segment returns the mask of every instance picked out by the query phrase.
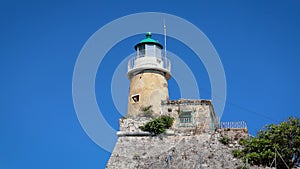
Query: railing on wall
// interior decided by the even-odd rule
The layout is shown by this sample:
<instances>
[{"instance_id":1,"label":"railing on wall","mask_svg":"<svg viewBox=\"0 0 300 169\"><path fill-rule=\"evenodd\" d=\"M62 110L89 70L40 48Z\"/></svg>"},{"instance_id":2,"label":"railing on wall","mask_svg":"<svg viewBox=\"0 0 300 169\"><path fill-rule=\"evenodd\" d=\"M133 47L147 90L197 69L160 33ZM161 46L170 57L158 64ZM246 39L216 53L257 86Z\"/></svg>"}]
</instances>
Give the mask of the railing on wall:
<instances>
[{"instance_id":1,"label":"railing on wall","mask_svg":"<svg viewBox=\"0 0 300 169\"><path fill-rule=\"evenodd\" d=\"M247 125L245 121L239 121L235 122L220 122L220 126L221 130L223 128L227 128L242 129L247 129Z\"/></svg>"}]
</instances>

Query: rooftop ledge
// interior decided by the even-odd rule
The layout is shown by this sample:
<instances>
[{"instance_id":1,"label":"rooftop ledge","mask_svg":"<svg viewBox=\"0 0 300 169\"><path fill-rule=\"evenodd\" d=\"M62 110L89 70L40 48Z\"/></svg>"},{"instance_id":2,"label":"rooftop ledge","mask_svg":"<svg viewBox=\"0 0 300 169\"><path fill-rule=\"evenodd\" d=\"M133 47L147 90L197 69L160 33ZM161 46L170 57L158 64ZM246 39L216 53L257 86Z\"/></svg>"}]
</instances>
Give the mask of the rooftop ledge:
<instances>
[{"instance_id":1,"label":"rooftop ledge","mask_svg":"<svg viewBox=\"0 0 300 169\"><path fill-rule=\"evenodd\" d=\"M142 131L130 132L118 131L117 134L118 137L127 136L151 136L153 135L149 132ZM175 135L175 132L172 130L166 130L165 134L168 135Z\"/></svg>"}]
</instances>

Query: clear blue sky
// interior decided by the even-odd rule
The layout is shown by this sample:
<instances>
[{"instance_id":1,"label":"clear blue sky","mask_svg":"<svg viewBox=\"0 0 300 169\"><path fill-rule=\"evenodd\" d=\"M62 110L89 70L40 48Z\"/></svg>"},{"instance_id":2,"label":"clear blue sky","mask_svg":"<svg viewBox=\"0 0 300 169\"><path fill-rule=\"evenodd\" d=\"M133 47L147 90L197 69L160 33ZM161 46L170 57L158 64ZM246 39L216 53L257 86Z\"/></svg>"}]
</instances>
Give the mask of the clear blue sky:
<instances>
[{"instance_id":1,"label":"clear blue sky","mask_svg":"<svg viewBox=\"0 0 300 169\"><path fill-rule=\"evenodd\" d=\"M1 55L0 68L1 85L0 120L0 168L7 169L29 168L34 169L46 168L83 169L104 168L110 154L96 145L85 133L79 123L73 106L72 95L72 74L77 57L84 44L93 33L110 21L129 14L140 12L163 12L173 14L190 21L203 31L214 45L222 61L226 75L227 83L227 101L222 121L229 121L246 120L251 134L255 134L263 125L282 121L291 116L300 116L300 81L299 77L300 52L299 48L300 40L300 1L296 0L286 1L197 1L192 2L184 1L108 1L104 2L96 1L13 1L0 1L0 14L1 22L0 33ZM97 100L103 103L102 111L113 127L117 128L118 124L117 119L121 117L114 106L110 93L111 78L115 68L123 58L134 52L133 45L145 35L136 35L120 43L107 54L97 75L96 84ZM210 99L210 85L207 73L201 63L191 57L184 55L186 46L171 39L168 49L179 56L190 65L192 70L198 66L197 80L200 85L201 98ZM172 99L179 99L176 83L171 78L170 83L170 94Z\"/></svg>"}]
</instances>

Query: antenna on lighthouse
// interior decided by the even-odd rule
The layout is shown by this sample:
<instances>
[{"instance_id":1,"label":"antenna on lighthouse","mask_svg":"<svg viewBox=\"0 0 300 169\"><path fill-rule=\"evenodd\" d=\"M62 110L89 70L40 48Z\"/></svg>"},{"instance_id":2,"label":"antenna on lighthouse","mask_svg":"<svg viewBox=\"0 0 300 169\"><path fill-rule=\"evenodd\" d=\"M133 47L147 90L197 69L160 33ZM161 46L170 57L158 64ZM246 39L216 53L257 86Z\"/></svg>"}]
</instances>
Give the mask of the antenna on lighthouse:
<instances>
[{"instance_id":1,"label":"antenna on lighthouse","mask_svg":"<svg viewBox=\"0 0 300 169\"><path fill-rule=\"evenodd\" d=\"M164 53L164 57L166 58L167 47L166 44L166 27L165 18L164 20L164 50L165 48Z\"/></svg>"}]
</instances>

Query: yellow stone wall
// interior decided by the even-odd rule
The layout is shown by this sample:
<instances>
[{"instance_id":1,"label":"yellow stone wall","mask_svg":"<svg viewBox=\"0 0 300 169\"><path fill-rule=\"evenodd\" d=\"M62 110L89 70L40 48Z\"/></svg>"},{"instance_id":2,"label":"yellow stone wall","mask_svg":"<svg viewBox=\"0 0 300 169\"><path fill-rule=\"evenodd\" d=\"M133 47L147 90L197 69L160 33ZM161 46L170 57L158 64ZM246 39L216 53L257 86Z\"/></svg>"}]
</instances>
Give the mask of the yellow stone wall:
<instances>
[{"instance_id":1,"label":"yellow stone wall","mask_svg":"<svg viewBox=\"0 0 300 169\"><path fill-rule=\"evenodd\" d=\"M130 86L128 98L128 107L127 116L136 116L140 114L141 112L141 107L144 107L152 105L152 108L154 115L160 115L161 111L161 100L166 100L169 98L168 89L168 84L166 78L162 74L149 72L144 72L146 73L141 73L134 76L130 79ZM139 95L139 101L135 102L132 97L132 96L136 96L134 95Z\"/></svg>"}]
</instances>

